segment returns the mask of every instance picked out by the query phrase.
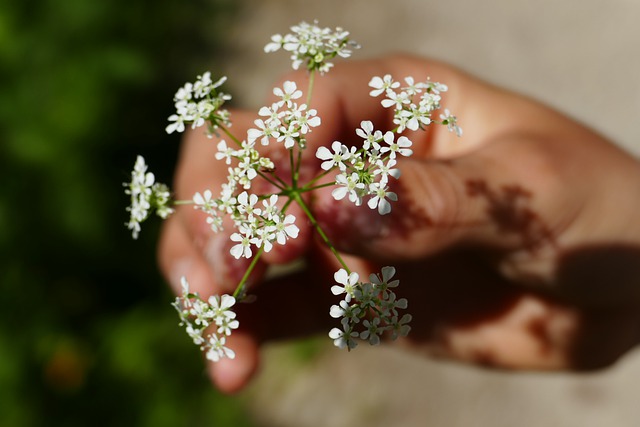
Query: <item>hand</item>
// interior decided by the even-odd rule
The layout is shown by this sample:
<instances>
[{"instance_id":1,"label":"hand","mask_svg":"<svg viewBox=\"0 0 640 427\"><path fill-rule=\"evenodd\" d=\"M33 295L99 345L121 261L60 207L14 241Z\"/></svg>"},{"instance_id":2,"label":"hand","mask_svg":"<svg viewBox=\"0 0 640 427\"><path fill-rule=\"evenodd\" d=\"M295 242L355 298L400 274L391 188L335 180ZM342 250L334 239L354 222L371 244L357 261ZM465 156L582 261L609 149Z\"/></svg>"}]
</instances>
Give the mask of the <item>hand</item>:
<instances>
[{"instance_id":1,"label":"hand","mask_svg":"<svg viewBox=\"0 0 640 427\"><path fill-rule=\"evenodd\" d=\"M401 284L397 294L408 298L413 330L404 343L420 352L513 369L584 369L608 365L638 341L640 290L640 225L635 219L640 199L634 196L640 187L640 168L637 161L586 128L537 103L486 84L445 65L411 57L397 56L379 60L340 64L326 76L316 80L313 103L324 123L310 135L306 172L312 176L319 163L312 158L317 146L339 140L347 144L358 144L354 131L364 119L372 120L379 129L392 129L390 113L369 97L367 83L373 75L393 74L397 80L410 75L418 79L432 78L449 86L442 103L459 117L465 137L458 139L441 126L430 126L427 131L408 134L414 143L414 157L398 162L403 174L394 190L400 196L390 215L380 217L375 211L332 200L329 191L319 192L312 201L314 212L338 249L357 256L349 262L364 274L378 270L379 265L396 265ZM333 320L328 315L334 261L314 241L311 230L300 225L302 235L280 251L264 258L266 263L280 263L302 255L313 261L300 273L254 287L260 303L242 306L242 330L232 335L236 359L220 362L211 368L212 378L224 392L237 390L247 382L258 364L258 343L271 338L329 329ZM229 259L225 236L212 236L199 213L186 207L166 223L160 245L161 267L172 283L186 274L194 289L204 295L232 291L240 270ZM227 170L211 165L216 145L195 131L185 141L176 178L177 195L183 199L224 180ZM237 111L234 115L234 130L241 136L256 115ZM305 87L303 74L287 76Z\"/></svg>"}]
</instances>

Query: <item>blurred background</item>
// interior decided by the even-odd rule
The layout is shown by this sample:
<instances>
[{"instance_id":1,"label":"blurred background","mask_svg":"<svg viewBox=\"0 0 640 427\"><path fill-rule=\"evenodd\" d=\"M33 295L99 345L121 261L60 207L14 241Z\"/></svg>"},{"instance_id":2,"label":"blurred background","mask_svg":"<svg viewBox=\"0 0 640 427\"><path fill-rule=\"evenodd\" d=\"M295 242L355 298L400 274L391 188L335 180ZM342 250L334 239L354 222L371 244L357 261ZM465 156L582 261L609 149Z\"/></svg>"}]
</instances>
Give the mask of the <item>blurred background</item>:
<instances>
[{"instance_id":1,"label":"blurred background","mask_svg":"<svg viewBox=\"0 0 640 427\"><path fill-rule=\"evenodd\" d=\"M229 90L243 106L258 107L271 82L289 66L284 55L262 56L261 49L272 33L283 33L295 22L318 19L323 26L344 26L363 46L359 58L402 50L447 60L493 82L530 95L590 125L634 153L640 153L640 128L636 120L640 106L640 31L636 27L640 6L635 0L542 0L535 2L452 0L447 2L364 0L194 0L187 2L132 0L89 2L82 0L0 0L0 303L0 426L251 426L469 426L635 426L640 418L637 380L640 376L640 354L633 352L611 369L592 375L505 374L420 359L388 349L359 349L356 354L339 353L325 344L327 340L267 346L264 369L251 389L234 398L224 397L210 387L199 355L177 324L170 293L157 271L155 256L158 222L150 221L136 242L125 229L127 199L120 184L128 179L136 154L143 154L160 181L170 183L180 137L163 133L175 89L206 69L230 75Z\"/></svg>"},{"instance_id":2,"label":"blurred background","mask_svg":"<svg viewBox=\"0 0 640 427\"><path fill-rule=\"evenodd\" d=\"M173 299L156 269L155 248L158 222L151 222L138 241L133 241L123 224L127 220L122 182L127 181L137 153L144 155L161 181L170 182L179 139L163 133L176 89L219 58L236 5L230 0L164 1L0 0L0 245L2 252L0 274L0 426L145 426L248 425L240 401L222 397L209 386L198 352L177 327L175 312L168 304Z\"/></svg>"}]
</instances>

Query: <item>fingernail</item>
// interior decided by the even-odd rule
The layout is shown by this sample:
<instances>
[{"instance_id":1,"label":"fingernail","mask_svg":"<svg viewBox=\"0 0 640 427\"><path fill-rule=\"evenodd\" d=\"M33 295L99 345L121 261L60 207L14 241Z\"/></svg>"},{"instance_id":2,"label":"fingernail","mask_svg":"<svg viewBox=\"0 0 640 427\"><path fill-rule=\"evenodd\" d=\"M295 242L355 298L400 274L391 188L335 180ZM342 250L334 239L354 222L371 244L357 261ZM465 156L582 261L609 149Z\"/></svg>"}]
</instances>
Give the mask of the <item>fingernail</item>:
<instances>
[{"instance_id":1,"label":"fingernail","mask_svg":"<svg viewBox=\"0 0 640 427\"><path fill-rule=\"evenodd\" d=\"M215 385L224 393L234 393L239 391L246 386L255 369L255 366L248 357L237 357L234 359L222 359L212 364L209 370L211 378Z\"/></svg>"},{"instance_id":2,"label":"fingernail","mask_svg":"<svg viewBox=\"0 0 640 427\"><path fill-rule=\"evenodd\" d=\"M177 260L173 265L168 279L170 286L175 294L180 295L182 292L182 288L181 281L182 277L189 278L189 273L193 264L193 260L188 257Z\"/></svg>"}]
</instances>

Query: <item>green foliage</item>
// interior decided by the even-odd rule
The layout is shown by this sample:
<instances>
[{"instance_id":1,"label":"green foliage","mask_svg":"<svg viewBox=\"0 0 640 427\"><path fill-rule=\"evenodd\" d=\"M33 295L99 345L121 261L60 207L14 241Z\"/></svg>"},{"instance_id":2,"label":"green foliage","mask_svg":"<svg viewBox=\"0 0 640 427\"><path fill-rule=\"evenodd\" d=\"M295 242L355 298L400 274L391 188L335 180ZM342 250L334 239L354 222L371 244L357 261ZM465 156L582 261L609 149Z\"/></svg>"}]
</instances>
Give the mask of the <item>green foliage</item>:
<instances>
[{"instance_id":1,"label":"green foliage","mask_svg":"<svg viewBox=\"0 0 640 427\"><path fill-rule=\"evenodd\" d=\"M168 425L246 425L239 402L222 397L209 386L199 354L177 326L175 314L169 304L172 298L155 268L155 227L145 227L140 240L133 243L125 226L127 201L120 183L127 180L137 153L144 154L161 180L169 182L179 139L163 134L175 89L192 76L210 67L204 60L216 57L234 4L233 0L197 0L189 2L120 0L100 1L70 0L0 0L0 230L2 311L0 325L0 426Z\"/></svg>"}]
</instances>

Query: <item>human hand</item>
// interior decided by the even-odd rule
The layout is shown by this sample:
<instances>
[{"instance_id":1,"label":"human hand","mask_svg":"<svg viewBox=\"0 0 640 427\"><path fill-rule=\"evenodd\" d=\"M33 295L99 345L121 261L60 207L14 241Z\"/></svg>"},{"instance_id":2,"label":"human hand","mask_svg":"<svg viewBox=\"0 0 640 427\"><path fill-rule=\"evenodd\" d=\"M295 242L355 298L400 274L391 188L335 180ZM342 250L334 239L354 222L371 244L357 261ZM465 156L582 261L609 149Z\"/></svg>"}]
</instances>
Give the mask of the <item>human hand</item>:
<instances>
[{"instance_id":1,"label":"human hand","mask_svg":"<svg viewBox=\"0 0 640 427\"><path fill-rule=\"evenodd\" d=\"M411 135L415 156L398 162L403 174L395 189L400 197L389 216L380 217L363 207L358 208L335 201L324 191L312 200L314 211L338 249L357 255L365 273L367 263L395 263L402 285L401 296L409 297L413 330L406 343L420 351L472 362L511 368L563 369L596 367L611 362L637 341L637 308L639 296L632 280L640 276L638 269L640 231L633 220L639 199L632 197L640 181L640 172L636 161L587 129L536 103L485 84L444 65L408 57L393 57L380 60L342 64L317 81L313 104L325 124L310 135L307 164L309 176L317 169L313 148L337 140L355 144L354 131L365 118L373 121L379 129L391 124L391 115L368 96L367 81L374 75L392 74L398 79L408 75L447 83L451 89L445 103L459 116L466 135L458 141L441 126ZM332 261L314 242L309 229L300 224L300 237L263 260L267 263L280 263L304 254L309 260L306 270L254 288L260 302L242 306L242 328L228 341L238 357L224 360L211 367L212 377L222 390L235 391L246 383L257 366L259 341L328 328ZM212 236L199 213L187 207L166 223L160 246L161 267L173 283L186 273L193 289L205 295L232 290L242 269L227 253L225 236ZM224 182L226 171L210 167L216 144L193 132L185 142L176 179L176 194L187 198L213 183ZM242 132L251 125L254 115L238 111L234 116L234 128ZM301 73L287 79L305 80Z\"/></svg>"}]
</instances>

